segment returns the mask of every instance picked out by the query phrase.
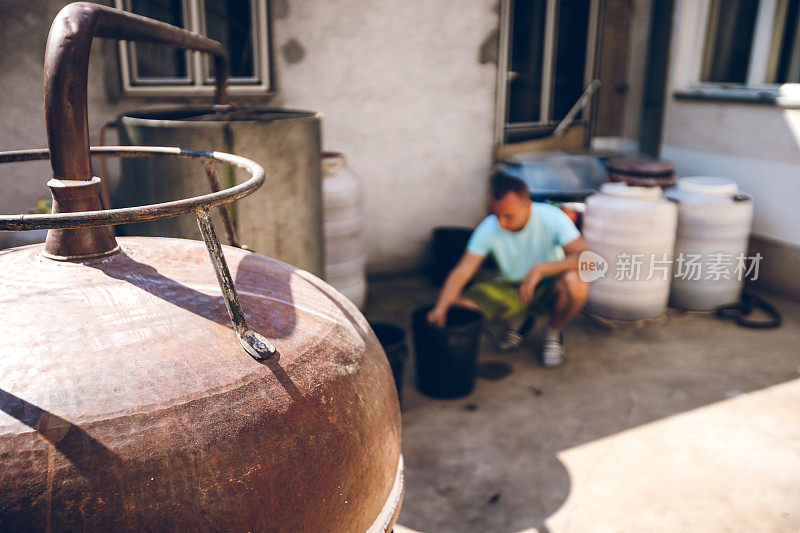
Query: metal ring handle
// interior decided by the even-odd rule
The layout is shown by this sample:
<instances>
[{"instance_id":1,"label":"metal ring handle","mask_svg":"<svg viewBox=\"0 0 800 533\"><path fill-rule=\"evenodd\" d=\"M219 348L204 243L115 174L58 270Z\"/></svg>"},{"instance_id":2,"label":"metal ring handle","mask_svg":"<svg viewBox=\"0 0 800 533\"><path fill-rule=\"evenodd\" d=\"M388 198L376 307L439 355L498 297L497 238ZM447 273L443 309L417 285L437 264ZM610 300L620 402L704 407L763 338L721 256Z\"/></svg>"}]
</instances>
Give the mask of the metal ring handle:
<instances>
[{"instance_id":1,"label":"metal ring handle","mask_svg":"<svg viewBox=\"0 0 800 533\"><path fill-rule=\"evenodd\" d=\"M235 155L219 152L210 152L167 147L132 147L111 146L90 148L93 155L127 157L160 156L179 158L192 158L204 161L214 161L235 166L249 172L252 177L243 183L217 192L180 200L137 207L70 213L0 215L0 230L64 229L122 224L167 218L196 212L200 208L208 209L246 197L260 187L265 182L265 174L263 168L251 160ZM24 150L22 151L0 152L0 164L5 163L46 160L51 156L49 150Z\"/></svg>"},{"instance_id":2,"label":"metal ring handle","mask_svg":"<svg viewBox=\"0 0 800 533\"><path fill-rule=\"evenodd\" d=\"M251 178L239 185L213 193L175 201L136 207L94 211L39 214L1 215L0 220L0 230L66 229L112 225L166 218L191 213L195 214L215 272L228 313L241 346L255 360L264 360L277 353L275 346L265 337L249 328L235 288L234 283L209 214L209 208L219 206L247 196L259 188L265 181L264 170L259 164L245 158L221 152L208 152L166 147L111 147L91 148L91 154L106 156L134 157L141 156L158 156L199 159L207 168L216 161L244 169L251 173ZM5 163L46 160L51 156L47 150L25 150L0 153L0 164Z\"/></svg>"},{"instance_id":3,"label":"metal ring handle","mask_svg":"<svg viewBox=\"0 0 800 533\"><path fill-rule=\"evenodd\" d=\"M47 43L44 70L45 114L53 177L62 180L90 180L92 176L90 163L87 100L88 68L91 45L94 37L108 38L171 44L181 48L206 52L214 55L216 76L215 104L225 104L227 99L226 89L229 69L226 50L221 43L198 34L161 22L120 10L87 2L77 2L68 5L61 10L52 23Z\"/></svg>"}]
</instances>

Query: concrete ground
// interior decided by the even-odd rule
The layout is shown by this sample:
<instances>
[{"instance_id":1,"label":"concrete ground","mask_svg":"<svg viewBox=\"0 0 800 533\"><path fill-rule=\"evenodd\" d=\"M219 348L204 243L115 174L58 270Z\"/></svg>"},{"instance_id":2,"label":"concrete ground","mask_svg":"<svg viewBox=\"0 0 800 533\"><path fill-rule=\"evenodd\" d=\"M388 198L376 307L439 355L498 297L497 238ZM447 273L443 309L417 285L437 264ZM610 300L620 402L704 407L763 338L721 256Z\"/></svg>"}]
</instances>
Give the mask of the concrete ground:
<instances>
[{"instance_id":1,"label":"concrete ground","mask_svg":"<svg viewBox=\"0 0 800 533\"><path fill-rule=\"evenodd\" d=\"M423 396L414 389L413 355L406 368L403 409L403 439L407 487L397 532L652 531L799 531L800 521L800 305L767 296L783 312L784 324L779 330L747 330L707 315L670 312L664 319L647 327L605 330L581 316L566 329L567 362L562 368L546 370L537 366L531 354L537 332L522 350L507 354L496 353L485 336L478 361L500 363L481 367L488 378L479 378L473 394L456 400L436 400ZM402 276L372 280L366 314L370 320L394 322L409 331L410 310L434 300L437 289L421 276Z\"/></svg>"}]
</instances>

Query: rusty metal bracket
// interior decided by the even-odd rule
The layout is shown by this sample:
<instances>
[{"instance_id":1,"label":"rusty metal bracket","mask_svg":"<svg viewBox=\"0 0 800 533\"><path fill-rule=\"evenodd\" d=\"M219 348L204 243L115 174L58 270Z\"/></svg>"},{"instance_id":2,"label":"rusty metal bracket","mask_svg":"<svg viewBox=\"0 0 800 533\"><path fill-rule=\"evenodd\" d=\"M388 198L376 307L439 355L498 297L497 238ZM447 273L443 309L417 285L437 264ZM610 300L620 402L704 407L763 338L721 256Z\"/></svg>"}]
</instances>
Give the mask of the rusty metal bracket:
<instances>
[{"instance_id":1,"label":"rusty metal bracket","mask_svg":"<svg viewBox=\"0 0 800 533\"><path fill-rule=\"evenodd\" d=\"M238 241L232 221L227 206L223 205L218 208L223 224L227 236L228 244L238 248L242 247ZM204 159L203 163L206 171L206 175L212 192L218 192L221 190L215 167L215 162L211 159Z\"/></svg>"},{"instance_id":2,"label":"rusty metal bracket","mask_svg":"<svg viewBox=\"0 0 800 533\"><path fill-rule=\"evenodd\" d=\"M0 215L0 231L46 229L65 229L107 226L167 218L190 213L195 214L221 289L222 295L237 336L242 347L250 356L258 360L264 360L277 353L275 346L266 338L248 327L222 248L210 217L209 209L219 207L249 195L264 183L265 177L263 168L255 162L235 155L218 152L208 152L166 147L129 147L110 146L91 148L91 154L101 156L134 157L159 156L164 157L197 159L202 162L211 182L214 162L228 164L248 171L251 175L250 179L236 186L191 198L144 206L103 210L46 214ZM47 160L50 155L49 150L24 150L9 152L0 152L0 164L6 163Z\"/></svg>"},{"instance_id":3,"label":"rusty metal bracket","mask_svg":"<svg viewBox=\"0 0 800 533\"><path fill-rule=\"evenodd\" d=\"M248 327L245 316L238 298L231 275L207 208L199 208L196 213L198 224L210 256L222 293L227 309L240 343L247 353L256 359L260 360L268 358L276 353L276 348L271 342L261 335L253 331Z\"/></svg>"}]
</instances>

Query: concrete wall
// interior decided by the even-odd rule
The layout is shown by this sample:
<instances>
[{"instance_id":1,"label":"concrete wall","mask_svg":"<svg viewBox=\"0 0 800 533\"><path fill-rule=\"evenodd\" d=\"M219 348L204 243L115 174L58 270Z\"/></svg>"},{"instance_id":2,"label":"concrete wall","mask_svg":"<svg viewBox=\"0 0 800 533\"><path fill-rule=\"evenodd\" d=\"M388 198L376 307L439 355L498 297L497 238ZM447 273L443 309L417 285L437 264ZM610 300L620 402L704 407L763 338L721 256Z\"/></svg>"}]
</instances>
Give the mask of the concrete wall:
<instances>
[{"instance_id":1,"label":"concrete wall","mask_svg":"<svg viewBox=\"0 0 800 533\"><path fill-rule=\"evenodd\" d=\"M323 147L345 153L352 169L364 178L368 266L372 272L397 271L421 265L432 226L444 224L476 224L485 212L487 179L491 161L495 87L498 14L496 0L409 0L402 2L355 0L272 0L274 80L277 91L270 104L323 112ZM42 95L42 63L49 24L66 1L46 0L0 0L0 70L0 118L0 150L45 147ZM189 101L121 98L115 45L99 41L94 45L90 70L90 125L94 145L100 126L123 110ZM39 197L47 197L48 164L27 164L0 169L0 213L14 213L27 211ZM248 102L266 106L266 97Z\"/></svg>"},{"instance_id":2,"label":"concrete wall","mask_svg":"<svg viewBox=\"0 0 800 533\"><path fill-rule=\"evenodd\" d=\"M18 2L2 0L0 4L0 19L2 26L0 33L0 121L0 151L47 147L44 126L43 93L42 85L44 52L49 23L64 3L41 0ZM7 214L24 212L33 207L38 197L50 197L49 191L45 185L49 178L49 165L44 162L0 166L0 212Z\"/></svg>"},{"instance_id":3,"label":"concrete wall","mask_svg":"<svg viewBox=\"0 0 800 533\"><path fill-rule=\"evenodd\" d=\"M668 88L665 102L661 156L675 162L678 176L699 175L721 176L735 180L742 190L753 194L755 209L750 254L761 253L763 257L758 285L800 298L800 281L796 275L800 259L800 210L796 206L800 190L800 100L793 108L779 105L676 99L675 93L686 89L697 80L705 27L699 10L706 4L692 0L676 0L668 77ZM628 60L628 91L624 112L623 132L620 138L595 139L595 145L630 152L637 151L642 123L642 107L652 4L643 0L634 0Z\"/></svg>"},{"instance_id":4,"label":"concrete wall","mask_svg":"<svg viewBox=\"0 0 800 533\"><path fill-rule=\"evenodd\" d=\"M0 33L0 122L0 151L47 147L44 119L43 88L43 61L47 37L52 20L62 7L70 3L66 0L0 0L0 19L2 26ZM100 128L126 110L209 101L169 98L122 98L120 86L117 48L113 41L98 39L93 44L90 60L88 94L90 140L92 145L97 145ZM34 206L38 198L50 198L46 183L49 179L50 169L48 162L0 165L0 212L6 214L25 212ZM99 0L94 3L112 5L112 0ZM116 177L115 166L111 164L112 180Z\"/></svg>"},{"instance_id":5,"label":"concrete wall","mask_svg":"<svg viewBox=\"0 0 800 533\"><path fill-rule=\"evenodd\" d=\"M487 179L491 157L496 67L482 54L481 44L495 39L499 19L494 0L463 0L459 2L416 0L401 2L374 0L307 0L287 2L273 24L280 104L317 110L324 114L323 144L327 149L345 152L351 168L363 178L367 220L366 238L370 271L397 270L420 264L432 226L446 224L476 224L485 212Z\"/></svg>"},{"instance_id":6,"label":"concrete wall","mask_svg":"<svg viewBox=\"0 0 800 533\"><path fill-rule=\"evenodd\" d=\"M674 92L687 88L692 81L692 70L702 46L701 29L691 22L695 19L694 4L685 0L676 3L676 15L674 21L673 46L669 78L669 96L666 102L662 153L663 157L673 160L680 175L717 175L733 179L739 183L741 189L754 195L754 234L794 246L800 246L800 212L797 208L797 199L800 194L800 110L774 105L682 100L674 98Z\"/></svg>"}]
</instances>

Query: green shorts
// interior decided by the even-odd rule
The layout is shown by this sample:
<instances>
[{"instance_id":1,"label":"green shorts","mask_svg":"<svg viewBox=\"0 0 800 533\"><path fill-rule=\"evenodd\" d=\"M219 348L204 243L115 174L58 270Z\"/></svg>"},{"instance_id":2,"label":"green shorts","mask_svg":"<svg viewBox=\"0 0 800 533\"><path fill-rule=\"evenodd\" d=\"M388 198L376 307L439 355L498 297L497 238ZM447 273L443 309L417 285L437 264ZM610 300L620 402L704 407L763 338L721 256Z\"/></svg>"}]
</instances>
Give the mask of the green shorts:
<instances>
[{"instance_id":1,"label":"green shorts","mask_svg":"<svg viewBox=\"0 0 800 533\"><path fill-rule=\"evenodd\" d=\"M557 276L545 276L536 286L533 297L530 303L526 306L520 299L518 293L520 282L515 282L498 278L494 280L474 284L464 291L463 296L471 300L476 304L487 319L491 321L510 318L526 311L536 314L548 314L552 313L556 298L554 287Z\"/></svg>"}]
</instances>

